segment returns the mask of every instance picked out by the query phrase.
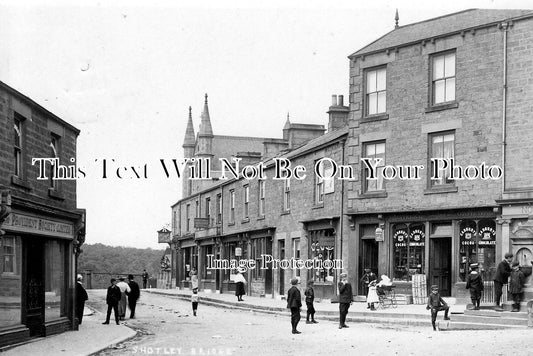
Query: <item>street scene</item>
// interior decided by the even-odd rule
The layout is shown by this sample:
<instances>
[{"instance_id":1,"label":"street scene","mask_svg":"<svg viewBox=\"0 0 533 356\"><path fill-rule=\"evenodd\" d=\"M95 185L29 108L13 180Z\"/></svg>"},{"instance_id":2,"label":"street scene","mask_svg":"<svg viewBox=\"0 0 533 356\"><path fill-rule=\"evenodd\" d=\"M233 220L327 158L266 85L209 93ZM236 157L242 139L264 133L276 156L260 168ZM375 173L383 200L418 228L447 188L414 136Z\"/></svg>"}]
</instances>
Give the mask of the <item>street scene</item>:
<instances>
[{"instance_id":1,"label":"street scene","mask_svg":"<svg viewBox=\"0 0 533 356\"><path fill-rule=\"evenodd\" d=\"M345 0L326 5L314 0L277 1L167 1L118 0L112 3L88 0L78 2L30 0L23 5L13 0L0 0L0 247L0 353L8 355L415 355L533 355L529 342L533 331L533 154L533 9L528 0L472 0L468 5L454 0L436 6L421 0L378 0L364 6Z\"/></svg>"}]
</instances>

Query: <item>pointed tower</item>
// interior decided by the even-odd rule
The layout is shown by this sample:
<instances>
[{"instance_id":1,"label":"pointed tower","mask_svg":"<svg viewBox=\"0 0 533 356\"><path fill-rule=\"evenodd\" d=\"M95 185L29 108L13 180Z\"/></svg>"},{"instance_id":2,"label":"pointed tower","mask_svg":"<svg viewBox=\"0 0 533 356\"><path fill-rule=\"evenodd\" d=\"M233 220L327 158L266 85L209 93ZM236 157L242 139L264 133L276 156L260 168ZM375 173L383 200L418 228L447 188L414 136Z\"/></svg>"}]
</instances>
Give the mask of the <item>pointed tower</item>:
<instances>
[{"instance_id":1,"label":"pointed tower","mask_svg":"<svg viewBox=\"0 0 533 356\"><path fill-rule=\"evenodd\" d=\"M189 113L187 125L184 140L182 145L184 154L184 158L190 158L194 157L195 153L195 136L192 118L192 109L193 108L189 107ZM186 178L188 176L185 174L183 175L182 194L182 198L183 198L191 194L191 181Z\"/></svg>"},{"instance_id":2,"label":"pointed tower","mask_svg":"<svg viewBox=\"0 0 533 356\"><path fill-rule=\"evenodd\" d=\"M205 94L204 108L201 117L201 121L198 136L196 155L203 158L206 157L212 157L213 155L212 149L213 135L208 106L208 96L209 95Z\"/></svg>"},{"instance_id":3,"label":"pointed tower","mask_svg":"<svg viewBox=\"0 0 533 356\"><path fill-rule=\"evenodd\" d=\"M288 141L289 139L289 133L291 126L290 120L289 113L287 113L287 117L286 122L283 128L283 139Z\"/></svg>"}]
</instances>

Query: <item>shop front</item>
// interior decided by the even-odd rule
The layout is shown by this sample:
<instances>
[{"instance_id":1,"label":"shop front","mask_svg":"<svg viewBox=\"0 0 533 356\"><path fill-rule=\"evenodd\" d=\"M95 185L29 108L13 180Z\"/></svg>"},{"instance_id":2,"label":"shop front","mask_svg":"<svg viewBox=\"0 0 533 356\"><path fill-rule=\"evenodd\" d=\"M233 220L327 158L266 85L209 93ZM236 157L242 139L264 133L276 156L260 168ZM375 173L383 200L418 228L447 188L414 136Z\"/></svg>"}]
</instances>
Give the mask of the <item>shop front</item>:
<instances>
[{"instance_id":1,"label":"shop front","mask_svg":"<svg viewBox=\"0 0 533 356\"><path fill-rule=\"evenodd\" d=\"M63 213L63 217L39 214L36 210L28 211L18 209L14 203L14 209L7 217L1 226L4 234L0 236L1 249L0 254L0 295L0 345L10 344L35 336L45 336L68 330L76 326L73 317L73 288L75 268L75 247L76 225L81 219L80 215Z\"/></svg>"},{"instance_id":2,"label":"shop front","mask_svg":"<svg viewBox=\"0 0 533 356\"><path fill-rule=\"evenodd\" d=\"M479 263L487 288L491 289L492 278L497 264L496 255L497 244L501 244L501 236L497 232L496 214L492 208L478 208L480 209L435 211L415 213L397 214L362 215L353 217L359 238L357 259L358 273L357 280L361 279L365 268L369 268L379 276L384 274L390 277L396 286L396 293L411 295L413 275L425 275L427 286L438 285L441 295L467 298L466 281L470 263ZM358 285L359 294L363 291L363 285Z\"/></svg>"}]
</instances>

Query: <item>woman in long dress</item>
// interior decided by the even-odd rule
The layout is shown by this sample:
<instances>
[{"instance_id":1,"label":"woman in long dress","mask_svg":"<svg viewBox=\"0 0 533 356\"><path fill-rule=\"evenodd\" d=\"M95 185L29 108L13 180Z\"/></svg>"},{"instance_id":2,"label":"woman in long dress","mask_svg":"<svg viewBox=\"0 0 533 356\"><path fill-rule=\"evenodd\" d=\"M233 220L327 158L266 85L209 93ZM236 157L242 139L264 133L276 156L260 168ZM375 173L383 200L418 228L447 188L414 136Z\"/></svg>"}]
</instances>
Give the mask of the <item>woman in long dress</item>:
<instances>
[{"instance_id":1,"label":"woman in long dress","mask_svg":"<svg viewBox=\"0 0 533 356\"><path fill-rule=\"evenodd\" d=\"M239 301L243 301L242 297L245 293L245 289L244 286L246 282L246 281L243 275L244 270L242 269L238 269L236 277L235 276L236 288L235 295L237 296L238 300Z\"/></svg>"},{"instance_id":2,"label":"woman in long dress","mask_svg":"<svg viewBox=\"0 0 533 356\"><path fill-rule=\"evenodd\" d=\"M118 305L119 317L122 320L124 320L126 314L127 302L127 294L131 292L131 290L129 286L125 281L125 277L120 277L119 279L119 283L117 283L117 288L118 286L121 292L121 298Z\"/></svg>"}]
</instances>

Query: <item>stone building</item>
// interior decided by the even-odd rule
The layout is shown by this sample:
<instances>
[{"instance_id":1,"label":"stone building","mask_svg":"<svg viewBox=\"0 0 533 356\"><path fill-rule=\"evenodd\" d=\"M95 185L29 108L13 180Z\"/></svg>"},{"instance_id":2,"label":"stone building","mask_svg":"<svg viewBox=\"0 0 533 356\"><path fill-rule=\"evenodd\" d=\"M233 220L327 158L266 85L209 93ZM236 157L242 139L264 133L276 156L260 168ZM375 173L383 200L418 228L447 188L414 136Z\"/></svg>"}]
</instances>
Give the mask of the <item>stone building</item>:
<instances>
[{"instance_id":1,"label":"stone building","mask_svg":"<svg viewBox=\"0 0 533 356\"><path fill-rule=\"evenodd\" d=\"M0 346L16 343L34 336L45 336L77 327L73 312L76 257L84 238L84 225L85 213L76 207L76 184L74 180L50 180L53 169L48 162L41 172L38 164L32 164L33 158L57 158L62 165L74 165L70 160L76 157L76 141L79 130L12 88L0 81L0 189L1 193L0 222ZM57 165L56 177L79 173Z\"/></svg>"},{"instance_id":2,"label":"stone building","mask_svg":"<svg viewBox=\"0 0 533 356\"><path fill-rule=\"evenodd\" d=\"M365 267L391 276L402 293L410 294L413 274L426 274L429 284L439 284L443 296L466 297L465 280L470 262L479 262L486 285L486 302L490 302L492 277L496 266L506 252L511 251L517 254L523 269L531 271L531 252L533 248L533 231L531 203L533 196L533 180L531 159L533 124L529 118L533 105L533 10L490 10L472 9L399 27L350 55L350 132L347 143L348 163L361 173L359 181L346 183L347 213L353 228L347 242L350 251L349 268L359 277ZM392 167L423 166L418 179ZM462 177L460 168L445 167L439 159L453 159L454 164L463 168ZM382 159L370 167L361 161L361 157ZM379 179L368 179L368 171L377 173ZM384 232L376 238L377 228ZM491 173L496 179L487 178Z\"/></svg>"},{"instance_id":3,"label":"stone building","mask_svg":"<svg viewBox=\"0 0 533 356\"><path fill-rule=\"evenodd\" d=\"M343 103L343 96L334 96L332 105L328 112L330 117L327 134L324 126L291 123L288 116L283 131L283 138L269 138L218 136L213 134L206 96L199 132L195 138L190 111L183 147L184 157L211 158L213 180L184 180L182 199L172 206L172 217L173 245L175 252L176 286L187 289L190 285L190 272L194 269L198 271L200 290L224 293L232 292L235 287L231 279L236 269L207 269L209 255L218 260L255 260L258 267L248 270L245 276L249 282L247 293L251 295L272 297L286 294L291 277L298 277L304 284L309 277L315 279L318 297L330 297L335 294L334 285L336 274L334 269L284 269L267 262L262 270L262 255L268 255L275 259L339 259L342 254L341 236L344 217L342 213L343 181L317 178L313 171L316 161L326 157L335 162L343 162L345 142L347 138L347 121L349 110ZM221 170L226 169L220 165L219 158L227 158L235 167L235 161L230 157L238 157L241 170L247 165L257 165L260 161L264 166L264 179L236 177L227 172L227 179L220 179ZM294 167L302 164L308 173L305 179L275 179L275 161L284 158ZM319 169L326 170L333 169L329 160Z\"/></svg>"}]
</instances>

